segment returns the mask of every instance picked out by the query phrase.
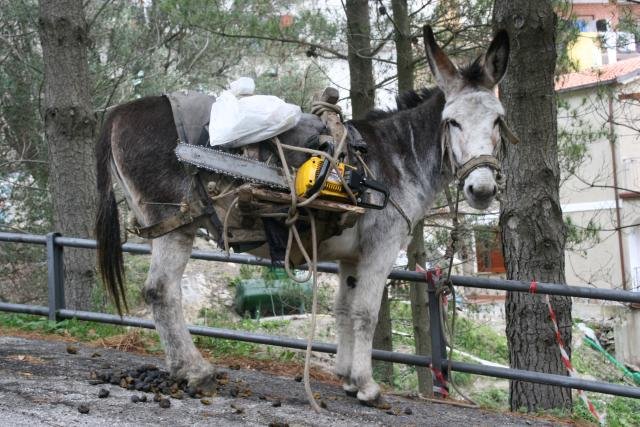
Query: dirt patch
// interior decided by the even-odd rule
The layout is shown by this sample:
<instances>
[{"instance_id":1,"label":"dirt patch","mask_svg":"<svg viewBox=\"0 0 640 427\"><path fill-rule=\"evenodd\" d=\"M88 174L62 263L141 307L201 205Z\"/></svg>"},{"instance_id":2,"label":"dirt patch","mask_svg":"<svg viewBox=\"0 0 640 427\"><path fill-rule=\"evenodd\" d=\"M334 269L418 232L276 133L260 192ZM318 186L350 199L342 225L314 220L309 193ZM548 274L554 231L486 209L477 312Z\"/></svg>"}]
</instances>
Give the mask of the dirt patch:
<instances>
[{"instance_id":1,"label":"dirt patch","mask_svg":"<svg viewBox=\"0 0 640 427\"><path fill-rule=\"evenodd\" d=\"M79 341L79 340L71 336L61 334L57 335L48 334L35 331L26 331L21 329L6 327L0 325L0 335L5 336L11 336L24 338L29 339L35 339L49 341L62 341L70 343L74 343Z\"/></svg>"},{"instance_id":2,"label":"dirt patch","mask_svg":"<svg viewBox=\"0 0 640 427\"><path fill-rule=\"evenodd\" d=\"M241 369L257 371L293 378L301 379L303 374L304 366L300 363L276 361L272 360L259 360L242 357L217 357L210 355L209 359L213 364L224 366L234 370ZM341 383L336 376L317 367L312 366L310 369L310 378L317 381L327 384L340 385Z\"/></svg>"},{"instance_id":3,"label":"dirt patch","mask_svg":"<svg viewBox=\"0 0 640 427\"><path fill-rule=\"evenodd\" d=\"M150 351L149 349L155 345L157 341L152 338L147 334L145 334L139 330L132 330L124 334L117 335L106 338L100 338L87 343L90 345L95 347L110 348L122 351L145 355L156 354L163 354L159 351Z\"/></svg>"},{"instance_id":4,"label":"dirt patch","mask_svg":"<svg viewBox=\"0 0 640 427\"><path fill-rule=\"evenodd\" d=\"M218 367L228 379L225 393L203 399L177 398L165 398L166 404L162 406L153 400L153 394L124 389L118 385L90 384L91 372L103 368L124 371L151 364L166 369L162 360L156 357L133 354L110 349L102 349L100 357L92 357L96 348L78 343L76 354L67 353L67 342L60 342L0 336L0 411L3 415L3 423L10 425L90 425L94 426L133 425L161 425L191 426L195 425L262 426L276 423L306 426L317 425L328 426L415 425L428 426L493 425L508 426L553 425L547 421L518 415L455 407L388 395L386 409L365 407L352 398L345 396L340 387L331 383L312 381L312 389L327 407L327 411L317 414L310 409L305 397L302 383L287 375L274 375L259 371ZM19 355L27 355L44 360L46 364L30 364L20 360ZM278 363L261 366L270 369L278 369ZM101 388L108 388L108 396L100 392Z\"/></svg>"},{"instance_id":5,"label":"dirt patch","mask_svg":"<svg viewBox=\"0 0 640 427\"><path fill-rule=\"evenodd\" d=\"M35 364L41 365L46 363L47 362L43 359L38 357L36 357L29 355L20 354L16 354L16 355L7 356L6 359L24 363Z\"/></svg>"}]
</instances>

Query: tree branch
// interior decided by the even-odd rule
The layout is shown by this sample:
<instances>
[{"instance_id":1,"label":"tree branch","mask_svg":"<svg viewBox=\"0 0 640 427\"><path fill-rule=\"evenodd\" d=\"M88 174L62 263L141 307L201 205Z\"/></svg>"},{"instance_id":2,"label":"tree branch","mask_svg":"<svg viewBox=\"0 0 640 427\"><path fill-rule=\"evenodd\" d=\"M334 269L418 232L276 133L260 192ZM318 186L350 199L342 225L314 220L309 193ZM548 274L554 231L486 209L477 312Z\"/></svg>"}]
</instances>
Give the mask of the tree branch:
<instances>
[{"instance_id":1,"label":"tree branch","mask_svg":"<svg viewBox=\"0 0 640 427\"><path fill-rule=\"evenodd\" d=\"M346 60L347 56L336 50L319 44L300 39L293 39L281 37L276 37L246 34L233 34L222 31L219 31L193 24L193 26L202 30L221 37L244 39L263 40L268 41L285 43L298 45L316 49L330 53L341 59Z\"/></svg>"},{"instance_id":2,"label":"tree branch","mask_svg":"<svg viewBox=\"0 0 640 427\"><path fill-rule=\"evenodd\" d=\"M596 188L613 189L620 191L627 192L640 195L640 191L638 191L627 188L617 186L609 185L595 184L595 182L589 182L578 175L574 173L574 175L579 181L588 186L592 188Z\"/></svg>"}]
</instances>

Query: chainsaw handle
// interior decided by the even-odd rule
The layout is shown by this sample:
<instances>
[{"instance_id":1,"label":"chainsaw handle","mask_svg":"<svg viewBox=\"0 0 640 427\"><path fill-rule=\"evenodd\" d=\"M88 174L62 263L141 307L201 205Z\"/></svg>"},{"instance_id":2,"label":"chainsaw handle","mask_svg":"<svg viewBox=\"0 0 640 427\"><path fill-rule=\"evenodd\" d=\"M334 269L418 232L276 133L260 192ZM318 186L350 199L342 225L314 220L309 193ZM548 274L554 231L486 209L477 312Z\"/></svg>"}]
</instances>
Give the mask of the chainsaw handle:
<instances>
[{"instance_id":1,"label":"chainsaw handle","mask_svg":"<svg viewBox=\"0 0 640 427\"><path fill-rule=\"evenodd\" d=\"M330 170L331 166L330 162L326 159L324 159L322 164L318 175L312 187L307 190L304 197L310 197L322 189L324 185L325 181Z\"/></svg>"},{"instance_id":2,"label":"chainsaw handle","mask_svg":"<svg viewBox=\"0 0 640 427\"><path fill-rule=\"evenodd\" d=\"M378 181L364 177L363 176L360 182L362 187L369 188L380 193L384 194L384 201L382 206L375 205L371 205L367 203L359 202L358 205L360 206L377 209L384 209L387 205L389 197L389 191L387 187Z\"/></svg>"}]
</instances>

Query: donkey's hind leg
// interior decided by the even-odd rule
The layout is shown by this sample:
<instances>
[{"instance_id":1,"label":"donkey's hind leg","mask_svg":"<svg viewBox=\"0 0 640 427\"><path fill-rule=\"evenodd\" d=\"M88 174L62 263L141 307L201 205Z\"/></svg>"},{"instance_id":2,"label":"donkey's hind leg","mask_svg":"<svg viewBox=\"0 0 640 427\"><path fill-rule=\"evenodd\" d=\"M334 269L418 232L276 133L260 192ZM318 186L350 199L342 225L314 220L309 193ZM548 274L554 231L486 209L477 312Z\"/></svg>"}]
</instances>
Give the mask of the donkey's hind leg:
<instances>
[{"instance_id":1,"label":"donkey's hind leg","mask_svg":"<svg viewBox=\"0 0 640 427\"><path fill-rule=\"evenodd\" d=\"M192 338L187 329L183 314L180 281L191 253L194 236L193 230L177 230L152 241L152 260L144 290L145 301L152 306L154 321L166 354L166 361L171 375L177 379L187 379L190 386L198 386L207 388L213 386L215 377L213 368L202 356L193 344Z\"/></svg>"}]
</instances>

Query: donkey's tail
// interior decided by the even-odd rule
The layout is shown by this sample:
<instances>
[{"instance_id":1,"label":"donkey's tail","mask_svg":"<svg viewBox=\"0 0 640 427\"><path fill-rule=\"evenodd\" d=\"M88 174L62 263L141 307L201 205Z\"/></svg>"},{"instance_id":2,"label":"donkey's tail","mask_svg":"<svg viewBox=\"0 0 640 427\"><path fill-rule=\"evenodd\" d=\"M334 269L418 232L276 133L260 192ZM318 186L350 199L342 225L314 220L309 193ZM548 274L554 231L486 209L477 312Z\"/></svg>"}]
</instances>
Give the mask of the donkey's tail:
<instances>
[{"instance_id":1,"label":"donkey's tail","mask_svg":"<svg viewBox=\"0 0 640 427\"><path fill-rule=\"evenodd\" d=\"M128 309L124 289L124 266L120 235L120 228L117 204L113 190L110 169L110 164L112 160L111 137L112 119L113 113L106 119L102 129L100 137L95 148L97 167L97 177L98 205L95 223L95 232L97 243L97 262L104 285L115 304L119 314L122 315L122 308Z\"/></svg>"}]
</instances>

